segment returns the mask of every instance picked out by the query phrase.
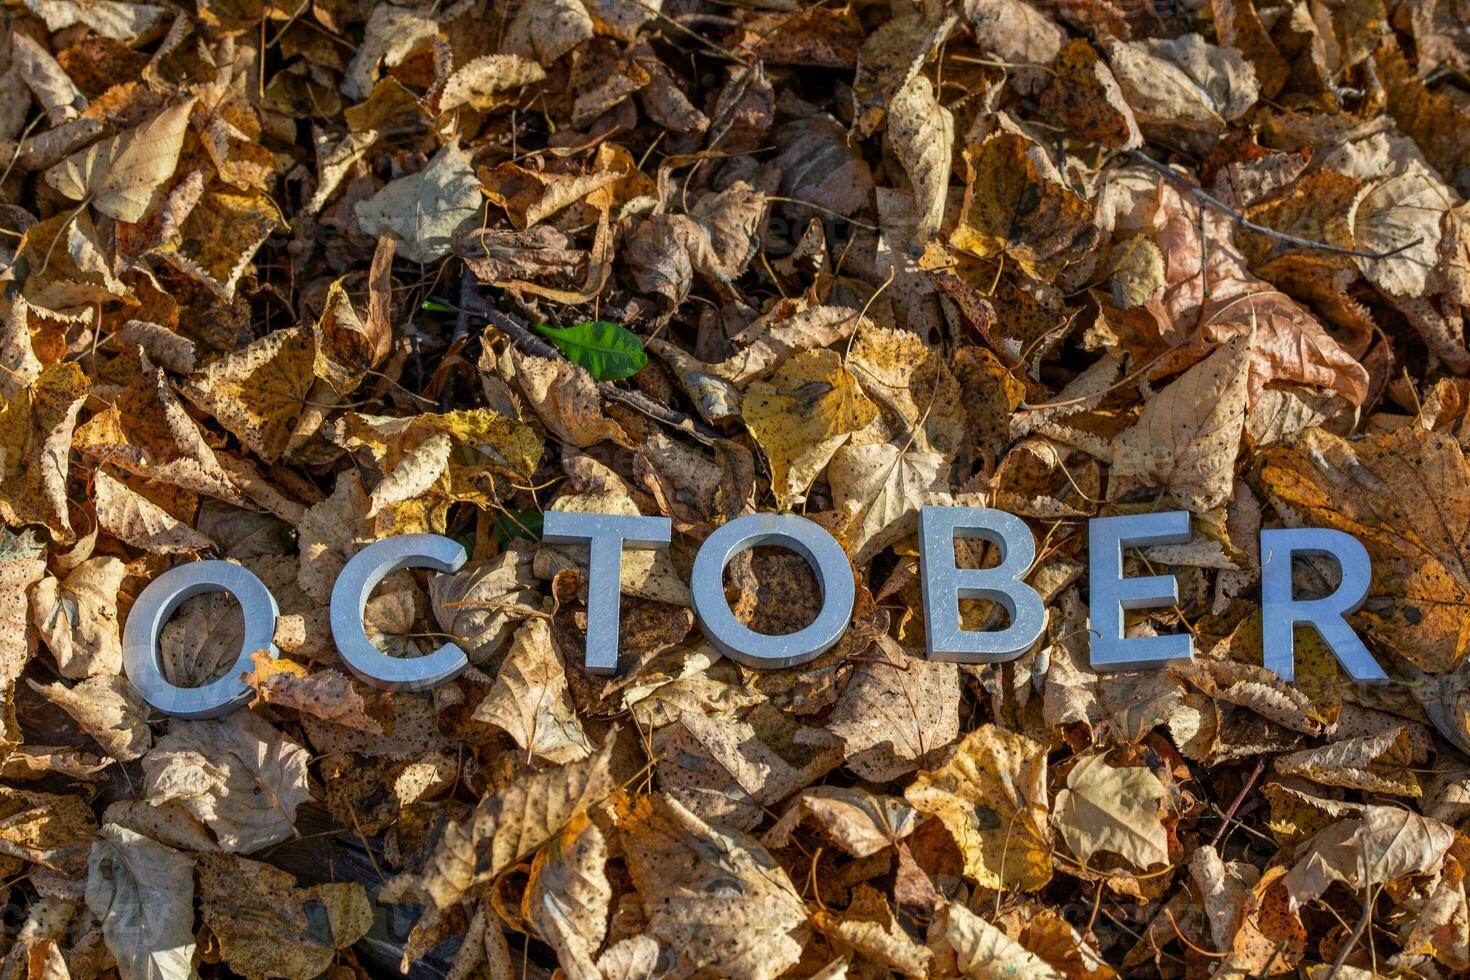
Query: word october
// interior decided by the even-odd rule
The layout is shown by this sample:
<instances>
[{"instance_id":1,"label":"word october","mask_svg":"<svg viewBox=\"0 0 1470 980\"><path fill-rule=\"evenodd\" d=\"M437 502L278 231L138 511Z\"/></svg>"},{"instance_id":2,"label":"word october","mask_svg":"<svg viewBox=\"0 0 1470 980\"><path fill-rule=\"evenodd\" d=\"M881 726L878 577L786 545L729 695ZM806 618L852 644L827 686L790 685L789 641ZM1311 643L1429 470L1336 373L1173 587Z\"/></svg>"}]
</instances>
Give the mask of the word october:
<instances>
[{"instance_id":1,"label":"word october","mask_svg":"<svg viewBox=\"0 0 1470 980\"><path fill-rule=\"evenodd\" d=\"M853 571L839 543L818 524L796 515L756 514L730 521L711 534L695 556L690 583L694 613L708 640L724 654L749 668L784 668L808 662L836 643L850 621L855 595ZM279 654L272 642L278 607L267 587L249 570L228 561L208 560L176 566L150 583L133 606L123 637L124 670L149 704L166 714L190 718L218 717L249 701L253 694L240 678L255 651ZM970 663L1002 662L1017 658L1039 640L1047 618L1041 596L1021 579L1036 559L1035 539L1021 518L998 509L923 507L918 522L923 600L929 659ZM1365 546L1345 532L1310 528L1261 531L1264 665L1289 682L1294 678L1293 628L1311 624L1355 681L1378 684L1388 679L1345 619L1367 596L1372 567ZM1090 662L1096 671L1140 670L1188 661L1193 654L1189 634L1125 637L1123 612L1176 605L1179 591L1174 576L1123 577L1124 548L1188 542L1189 513L1174 512L1092 519L1089 524ZM445 536L418 534L388 538L368 546L348 561L335 582L330 603L330 623L337 650L349 668L367 682L393 690L421 691L451 680L468 666L467 655L451 642L417 659L389 657L368 641L361 618L373 588L393 571L414 566L453 572L466 562L465 548ZM664 549L671 539L669 518L547 511L543 541L588 547L587 671L608 675L616 671L622 554L625 548ZM785 635L758 634L737 620L724 596L723 573L734 556L757 546L780 546L800 554L813 570L822 597L816 618L801 630ZM243 645L233 671L201 687L183 688L165 679L159 661L159 634L174 611L192 595L226 591L240 603L245 621ZM1341 583L1331 595L1309 600L1293 598L1292 561L1297 554L1330 557L1341 569ZM977 598L995 600L1009 613L1009 624L1000 630L964 630L958 601ZM999 564L981 569L956 567L954 542L960 537L993 543L1001 555Z\"/></svg>"}]
</instances>

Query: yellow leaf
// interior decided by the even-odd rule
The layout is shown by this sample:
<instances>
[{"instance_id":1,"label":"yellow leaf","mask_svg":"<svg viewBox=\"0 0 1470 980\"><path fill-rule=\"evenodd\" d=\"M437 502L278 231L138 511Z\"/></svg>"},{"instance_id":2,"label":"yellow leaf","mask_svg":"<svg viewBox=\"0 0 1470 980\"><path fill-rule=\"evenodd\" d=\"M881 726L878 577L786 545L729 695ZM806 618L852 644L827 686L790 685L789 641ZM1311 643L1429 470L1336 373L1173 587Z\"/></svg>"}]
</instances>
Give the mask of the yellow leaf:
<instances>
[{"instance_id":1,"label":"yellow leaf","mask_svg":"<svg viewBox=\"0 0 1470 980\"><path fill-rule=\"evenodd\" d=\"M73 533L68 515L66 486L73 429L90 384L76 362L61 362L45 370L30 386L9 398L0 408L0 517L7 525L42 524L59 540L70 541Z\"/></svg>"},{"instance_id":2,"label":"yellow leaf","mask_svg":"<svg viewBox=\"0 0 1470 980\"><path fill-rule=\"evenodd\" d=\"M778 369L768 382L753 382L746 393L743 414L747 426L767 457L772 471L772 490L781 509L789 509L804 499L807 489L850 435L871 423L878 412L835 351L820 349L804 352Z\"/></svg>"},{"instance_id":3,"label":"yellow leaf","mask_svg":"<svg viewBox=\"0 0 1470 980\"><path fill-rule=\"evenodd\" d=\"M1033 278L1050 279L1068 264L1081 258L1095 248L1099 234L1090 203L1066 186L1038 160L1041 149L1019 134L1001 131L965 152L971 176L961 217L950 241L953 247L986 259L1005 254Z\"/></svg>"},{"instance_id":4,"label":"yellow leaf","mask_svg":"<svg viewBox=\"0 0 1470 980\"><path fill-rule=\"evenodd\" d=\"M1050 833L1047 820L1046 745L987 723L965 737L945 764L934 771L921 771L904 795L914 807L941 820L964 856L966 874L984 888L1037 890L1051 879Z\"/></svg>"},{"instance_id":5,"label":"yellow leaf","mask_svg":"<svg viewBox=\"0 0 1470 980\"><path fill-rule=\"evenodd\" d=\"M227 303L232 301L239 281L257 251L272 234L287 226L269 195L256 189L244 192L218 187L207 191L181 224L176 234L157 250L169 262L196 278Z\"/></svg>"},{"instance_id":6,"label":"yellow leaf","mask_svg":"<svg viewBox=\"0 0 1470 980\"><path fill-rule=\"evenodd\" d=\"M185 395L210 414L246 446L266 461L273 461L283 454L304 411L314 378L315 345L310 333L299 326L272 332L239 351L225 355L205 366L181 387Z\"/></svg>"}]
</instances>

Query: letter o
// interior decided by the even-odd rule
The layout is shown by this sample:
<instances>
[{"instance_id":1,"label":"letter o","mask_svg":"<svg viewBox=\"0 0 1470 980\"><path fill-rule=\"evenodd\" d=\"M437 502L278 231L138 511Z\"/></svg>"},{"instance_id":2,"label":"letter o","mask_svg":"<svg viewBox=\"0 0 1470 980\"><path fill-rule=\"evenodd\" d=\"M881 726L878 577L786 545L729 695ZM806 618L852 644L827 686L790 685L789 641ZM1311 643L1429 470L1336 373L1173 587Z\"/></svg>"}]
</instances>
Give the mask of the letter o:
<instances>
[{"instance_id":1,"label":"letter o","mask_svg":"<svg viewBox=\"0 0 1470 980\"><path fill-rule=\"evenodd\" d=\"M452 539L437 534L412 534L389 537L366 546L346 563L334 584L330 604L330 621L334 642L343 661L361 679L393 691L423 691L449 681L465 670L469 661L463 650L453 643L446 643L427 656L402 658L389 656L375 647L365 633L361 619L372 590L388 575L403 568L426 567L442 572L456 571L468 560L464 547Z\"/></svg>"},{"instance_id":2,"label":"letter o","mask_svg":"<svg viewBox=\"0 0 1470 980\"><path fill-rule=\"evenodd\" d=\"M278 605L267 587L255 574L238 564L221 560L207 560L177 566L156 577L139 595L130 612L121 643L126 675L148 704L167 715L193 719L217 718L250 701L254 692L239 678L252 668L252 655L264 649L273 657L279 656L273 641ZM159 642L163 628L180 605L193 596L221 591L230 593L240 605L244 620L244 641L231 671L207 684L192 688L176 686L164 677L159 657Z\"/></svg>"},{"instance_id":3,"label":"letter o","mask_svg":"<svg viewBox=\"0 0 1470 980\"><path fill-rule=\"evenodd\" d=\"M853 571L842 548L829 533L812 521L793 515L756 514L738 518L717 529L704 543L697 554L691 574L691 594L695 614L708 640L725 655L749 668L774 669L799 665L815 658L838 642L850 619L855 599ZM747 549L765 545L779 545L801 554L813 572L822 595L822 605L815 619L800 631L784 635L762 634L748 628L737 619L726 600L723 584L724 571L732 559Z\"/></svg>"}]
</instances>

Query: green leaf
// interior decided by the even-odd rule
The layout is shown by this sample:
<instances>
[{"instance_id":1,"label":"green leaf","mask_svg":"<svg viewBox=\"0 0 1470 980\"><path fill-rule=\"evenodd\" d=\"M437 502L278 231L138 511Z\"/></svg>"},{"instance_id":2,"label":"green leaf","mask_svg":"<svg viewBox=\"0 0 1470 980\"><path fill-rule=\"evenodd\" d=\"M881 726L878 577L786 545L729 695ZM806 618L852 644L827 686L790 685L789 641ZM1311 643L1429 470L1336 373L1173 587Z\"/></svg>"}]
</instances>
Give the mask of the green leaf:
<instances>
[{"instance_id":1,"label":"green leaf","mask_svg":"<svg viewBox=\"0 0 1470 980\"><path fill-rule=\"evenodd\" d=\"M534 329L551 340L572 362L584 368L597 380L620 380L634 375L646 365L647 357L640 339L622 326L610 322L597 321L579 323L564 329L537 324Z\"/></svg>"},{"instance_id":2,"label":"green leaf","mask_svg":"<svg viewBox=\"0 0 1470 980\"><path fill-rule=\"evenodd\" d=\"M421 310L432 312L453 313L457 312L454 308L444 304L433 301L425 301L421 303Z\"/></svg>"},{"instance_id":3,"label":"green leaf","mask_svg":"<svg viewBox=\"0 0 1470 980\"><path fill-rule=\"evenodd\" d=\"M497 515L494 525L494 534L503 546L509 544L510 540L517 537L538 540L543 532L543 513L537 509L503 511Z\"/></svg>"}]
</instances>

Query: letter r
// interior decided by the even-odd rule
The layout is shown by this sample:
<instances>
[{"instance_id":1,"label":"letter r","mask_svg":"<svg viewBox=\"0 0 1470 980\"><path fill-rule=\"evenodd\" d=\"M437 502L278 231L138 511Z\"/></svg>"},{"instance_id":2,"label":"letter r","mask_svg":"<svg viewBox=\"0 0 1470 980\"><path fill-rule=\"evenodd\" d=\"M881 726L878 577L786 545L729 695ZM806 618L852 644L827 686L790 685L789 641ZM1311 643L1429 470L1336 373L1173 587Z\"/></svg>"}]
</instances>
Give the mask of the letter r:
<instances>
[{"instance_id":1,"label":"letter r","mask_svg":"<svg viewBox=\"0 0 1470 980\"><path fill-rule=\"evenodd\" d=\"M1371 559L1361 541L1342 531L1318 528L1262 530L1260 542L1262 563L1263 664L1287 682L1294 682L1294 628L1298 625L1312 625L1354 682L1380 685L1389 679L1345 618L1359 608L1367 596L1371 580ZM1293 598L1292 566L1295 554L1323 556L1334 560L1342 573L1339 586L1331 595L1307 601Z\"/></svg>"}]
</instances>

